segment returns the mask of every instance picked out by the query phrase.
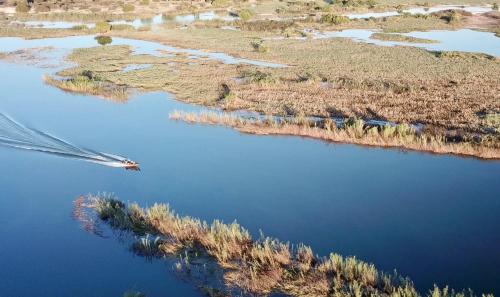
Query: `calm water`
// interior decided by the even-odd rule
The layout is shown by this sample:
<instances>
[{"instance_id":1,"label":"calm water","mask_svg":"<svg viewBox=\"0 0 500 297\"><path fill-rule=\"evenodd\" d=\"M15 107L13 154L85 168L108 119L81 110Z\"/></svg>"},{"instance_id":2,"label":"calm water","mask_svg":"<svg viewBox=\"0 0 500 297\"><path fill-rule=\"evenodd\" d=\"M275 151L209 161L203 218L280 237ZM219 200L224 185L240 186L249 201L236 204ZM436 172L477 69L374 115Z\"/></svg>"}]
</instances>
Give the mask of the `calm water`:
<instances>
[{"instance_id":1,"label":"calm water","mask_svg":"<svg viewBox=\"0 0 500 297\"><path fill-rule=\"evenodd\" d=\"M448 10L461 10L475 14L483 13L487 12L492 11L492 6L486 6L450 5L438 5L431 7L416 7L408 9L403 10L403 13L406 13L414 15L417 14L429 14L441 11ZM396 16L401 14L397 11L387 11L385 12L375 12L359 13L345 14L348 18L353 19L359 19L378 18Z\"/></svg>"},{"instance_id":2,"label":"calm water","mask_svg":"<svg viewBox=\"0 0 500 297\"><path fill-rule=\"evenodd\" d=\"M137 96L127 104L117 104L89 96L71 95L43 84L40 76L53 70L0 62L0 110L20 121L91 149L124 155L141 163L142 172L133 172L35 153L0 148L0 161L4 173L0 175L0 235L3 239L0 250L0 297L60 296L89 297L120 296L128 289L141 290L150 296L199 296L192 284L181 281L174 274L170 265L160 262L150 263L129 253L126 245L113 238L101 238L84 232L71 217L72 202L78 195L102 191L113 192L123 200L136 201L145 206L158 202L166 202L179 212L208 220L219 218L227 222L236 220L256 235L260 228L268 235L295 243L302 242L311 245L321 256L333 251L375 263L381 269L390 271L395 268L412 278L419 289L426 290L435 282L440 285L448 284L457 289L465 287L500 294L500 183L500 163L393 150L329 144L295 137L265 137L244 135L227 128L190 125L169 121L168 115L173 109L194 110L199 108L174 101L172 96L164 93L151 93ZM0 39L1 49L12 47L11 39Z\"/></svg>"},{"instance_id":3,"label":"calm water","mask_svg":"<svg viewBox=\"0 0 500 297\"><path fill-rule=\"evenodd\" d=\"M375 39L370 36L378 30L354 29L347 29L349 30L318 32L313 32L313 37L318 39L339 38L337 37L349 38L355 41L369 43L384 46L409 46L423 48L432 51L456 51L482 53L500 57L500 38L496 37L495 33L464 29L454 31L446 30L439 30L419 32L401 33L403 35L433 40L438 42L434 43L417 43L388 41Z\"/></svg>"},{"instance_id":4,"label":"calm water","mask_svg":"<svg viewBox=\"0 0 500 297\"><path fill-rule=\"evenodd\" d=\"M213 11L208 11L194 14L171 16L162 14L158 14L151 18L139 18L132 20L117 20L109 22L112 25L129 25L137 29L147 26L156 26L167 23L173 23L181 25L187 25L195 21L209 21L213 20L232 21L236 20L239 18L226 11L219 12ZM89 29L95 27L94 23L59 21L13 21L11 24L23 25L29 27L37 27L49 29L69 29L78 26L86 25Z\"/></svg>"}]
</instances>

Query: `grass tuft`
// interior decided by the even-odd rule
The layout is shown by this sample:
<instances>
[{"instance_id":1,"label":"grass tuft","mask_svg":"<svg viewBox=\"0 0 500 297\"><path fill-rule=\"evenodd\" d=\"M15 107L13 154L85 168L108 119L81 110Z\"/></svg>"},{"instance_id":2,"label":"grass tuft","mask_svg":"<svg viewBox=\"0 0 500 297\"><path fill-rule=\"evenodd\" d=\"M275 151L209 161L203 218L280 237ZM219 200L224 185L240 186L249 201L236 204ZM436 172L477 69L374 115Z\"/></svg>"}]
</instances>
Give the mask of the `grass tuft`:
<instances>
[{"instance_id":1,"label":"grass tuft","mask_svg":"<svg viewBox=\"0 0 500 297\"><path fill-rule=\"evenodd\" d=\"M123 101L127 99L129 95L126 87L117 85L104 81L98 76L94 76L94 74L87 71L80 72L80 74L68 79L57 79L47 75L42 78L48 84L59 88L66 91L82 94L87 94L99 96L107 99L111 99L117 101Z\"/></svg>"}]
</instances>

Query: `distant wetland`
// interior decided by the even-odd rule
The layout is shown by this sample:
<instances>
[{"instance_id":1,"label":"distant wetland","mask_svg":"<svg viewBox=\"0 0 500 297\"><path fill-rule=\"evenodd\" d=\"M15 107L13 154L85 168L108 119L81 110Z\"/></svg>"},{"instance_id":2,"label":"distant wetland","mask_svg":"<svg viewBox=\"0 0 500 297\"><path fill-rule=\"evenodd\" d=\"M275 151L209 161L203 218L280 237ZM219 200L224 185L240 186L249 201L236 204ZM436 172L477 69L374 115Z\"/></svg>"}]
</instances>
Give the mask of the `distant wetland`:
<instances>
[{"instance_id":1,"label":"distant wetland","mask_svg":"<svg viewBox=\"0 0 500 297\"><path fill-rule=\"evenodd\" d=\"M500 294L500 199L500 14L497 2L472 0L389 1L385 0L310 1L272 0L157 1L153 0L98 1L0 0L0 163L6 170L0 177L0 234L5 240L0 247L0 297L99 296L150 297L171 296L273 296L491 297Z\"/></svg>"}]
</instances>

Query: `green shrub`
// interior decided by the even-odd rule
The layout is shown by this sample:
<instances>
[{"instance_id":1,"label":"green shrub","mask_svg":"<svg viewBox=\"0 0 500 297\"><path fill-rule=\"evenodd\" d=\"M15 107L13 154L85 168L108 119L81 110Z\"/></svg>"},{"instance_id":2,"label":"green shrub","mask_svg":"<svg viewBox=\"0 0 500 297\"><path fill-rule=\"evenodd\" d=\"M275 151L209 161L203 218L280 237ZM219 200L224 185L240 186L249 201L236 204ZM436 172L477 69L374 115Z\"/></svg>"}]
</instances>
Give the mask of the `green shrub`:
<instances>
[{"instance_id":1,"label":"green shrub","mask_svg":"<svg viewBox=\"0 0 500 297\"><path fill-rule=\"evenodd\" d=\"M492 8L494 11L498 11L499 10L499 6L498 3L494 2L496 3L493 3Z\"/></svg>"},{"instance_id":2,"label":"green shrub","mask_svg":"<svg viewBox=\"0 0 500 297\"><path fill-rule=\"evenodd\" d=\"M150 0L142 0L141 3L141 5L149 5L150 4Z\"/></svg>"},{"instance_id":3,"label":"green shrub","mask_svg":"<svg viewBox=\"0 0 500 297\"><path fill-rule=\"evenodd\" d=\"M111 44L112 42L112 38L109 36L96 36L95 39L100 45L104 46L108 44Z\"/></svg>"},{"instance_id":4,"label":"green shrub","mask_svg":"<svg viewBox=\"0 0 500 297\"><path fill-rule=\"evenodd\" d=\"M242 9L238 14L239 18L243 21L245 22L249 20L253 17L253 12L247 9Z\"/></svg>"},{"instance_id":5,"label":"green shrub","mask_svg":"<svg viewBox=\"0 0 500 297\"><path fill-rule=\"evenodd\" d=\"M275 76L271 73L265 72L258 70L256 71L250 71L243 73L243 77L254 83L265 84L269 84L276 83L277 80Z\"/></svg>"},{"instance_id":6,"label":"green shrub","mask_svg":"<svg viewBox=\"0 0 500 297\"><path fill-rule=\"evenodd\" d=\"M30 8L26 0L18 0L16 4L16 12L19 13L25 13L29 12Z\"/></svg>"},{"instance_id":7,"label":"green shrub","mask_svg":"<svg viewBox=\"0 0 500 297\"><path fill-rule=\"evenodd\" d=\"M349 22L349 18L345 16L341 16L332 14L326 14L321 17L320 22L324 23L328 23L338 25L344 23Z\"/></svg>"},{"instance_id":8,"label":"green shrub","mask_svg":"<svg viewBox=\"0 0 500 297\"><path fill-rule=\"evenodd\" d=\"M135 6L131 4L127 4L129 3L125 4L122 7L123 12L128 13L126 12L131 12L135 10Z\"/></svg>"},{"instance_id":9,"label":"green shrub","mask_svg":"<svg viewBox=\"0 0 500 297\"><path fill-rule=\"evenodd\" d=\"M268 48L264 45L262 40L258 42L251 42L251 44L255 51L262 53L268 52Z\"/></svg>"},{"instance_id":10,"label":"green shrub","mask_svg":"<svg viewBox=\"0 0 500 297\"><path fill-rule=\"evenodd\" d=\"M445 15L440 18L443 19L449 23L450 24L455 24L459 23L461 19L461 14L456 11L451 11L450 13Z\"/></svg>"}]
</instances>

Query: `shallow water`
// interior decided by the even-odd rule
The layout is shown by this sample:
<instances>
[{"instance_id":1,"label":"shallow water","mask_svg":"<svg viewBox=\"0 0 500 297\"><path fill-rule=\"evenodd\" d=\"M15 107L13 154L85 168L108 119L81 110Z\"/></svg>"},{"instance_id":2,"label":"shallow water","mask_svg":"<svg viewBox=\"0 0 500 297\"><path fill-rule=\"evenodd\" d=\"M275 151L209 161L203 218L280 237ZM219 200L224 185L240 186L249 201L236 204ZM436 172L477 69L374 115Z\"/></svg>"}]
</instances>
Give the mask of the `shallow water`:
<instances>
[{"instance_id":1,"label":"shallow water","mask_svg":"<svg viewBox=\"0 0 500 297\"><path fill-rule=\"evenodd\" d=\"M170 16L162 14L158 14L151 18L139 18L132 20L117 20L108 22L112 25L129 25L136 29L148 26L156 26L167 23L173 23L183 25L187 25L195 21L208 21L212 20L233 21L238 19L238 17L234 16L227 12L222 12L209 11L193 14ZM72 28L75 26L86 25L89 29L95 27L95 23L74 22L58 21L14 21L10 24L21 24L30 27L36 27L50 29L67 29Z\"/></svg>"},{"instance_id":2,"label":"shallow water","mask_svg":"<svg viewBox=\"0 0 500 297\"><path fill-rule=\"evenodd\" d=\"M138 54L163 55L162 52L175 53L182 53L187 54L193 57L205 57L209 59L217 60L227 64L248 64L257 66L274 68L281 67L286 67L286 65L279 64L241 58L237 58L224 53L211 52L199 50L179 48L148 41L136 40L121 38L113 38L112 45L132 45L133 53ZM54 47L59 51L68 51L72 49L92 46L96 46L97 42L94 40L94 36L73 36L71 37L24 40L26 39L12 37L0 38L2 45L1 49L5 52L10 52L25 48Z\"/></svg>"},{"instance_id":3,"label":"shallow water","mask_svg":"<svg viewBox=\"0 0 500 297\"><path fill-rule=\"evenodd\" d=\"M123 20L110 22L111 25L118 24L123 24L130 25L137 29L146 26L155 26L167 23L174 23L182 25L187 25L195 21L207 21L216 20L229 21L233 21L238 19L238 17L232 15L227 12L222 12L209 11L193 14L180 15L174 16L170 16L162 14L159 14L151 18L136 19L132 21Z\"/></svg>"},{"instance_id":4,"label":"shallow water","mask_svg":"<svg viewBox=\"0 0 500 297\"><path fill-rule=\"evenodd\" d=\"M145 69L151 67L151 64L130 64L128 65L122 69L123 72L127 72L132 71Z\"/></svg>"},{"instance_id":5,"label":"shallow water","mask_svg":"<svg viewBox=\"0 0 500 297\"><path fill-rule=\"evenodd\" d=\"M21 24L26 26L27 27L41 28L52 29L69 29L78 26L84 25L88 27L88 28L92 28L95 27L95 24L91 23L74 22L56 21L24 21L26 22L19 21L15 21L10 24Z\"/></svg>"},{"instance_id":6,"label":"shallow water","mask_svg":"<svg viewBox=\"0 0 500 297\"><path fill-rule=\"evenodd\" d=\"M440 285L448 284L455 288L471 287L477 291L500 294L500 199L500 163L385 149L325 143L296 137L268 137L244 135L227 128L192 125L167 120L171 110L200 110L196 107L180 103L166 93L151 93L138 96L126 104L117 104L90 96L72 95L43 84L41 76L51 70L0 62L0 87L3 91L0 101L0 110L23 122L81 145L126 156L141 163L142 172L133 172L50 156L0 148L0 161L7 174L0 175L0 235L4 239L0 247L0 296L72 296L77 297L120 296L128 289L141 290L149 296L200 296L192 284L181 281L173 274L171 266L132 256L125 245L114 238L101 238L83 231L71 217L72 202L78 195L102 191L113 192L124 201L136 201L145 206L158 202L170 203L179 213L210 220L217 218L230 222L236 219L257 237L260 228L268 235L295 243L302 242L309 244L321 255L334 251L372 262L385 271L397 268L402 274L410 276L421 290L427 290L435 282ZM39 42L68 48L95 45L95 40L89 39L50 39ZM0 39L0 48L14 48L12 39Z\"/></svg>"},{"instance_id":7,"label":"shallow water","mask_svg":"<svg viewBox=\"0 0 500 297\"><path fill-rule=\"evenodd\" d=\"M457 5L437 5L439 6L428 7L430 8L418 7L403 10L403 13L416 14L429 14L441 11L448 10L461 10L475 14L483 13L487 12L492 11L492 6L469 6L465 5L461 6ZM386 12L377 12L359 13L345 14L348 18L353 19L359 19L378 18L396 16L402 14L396 11L388 11Z\"/></svg>"},{"instance_id":8,"label":"shallow water","mask_svg":"<svg viewBox=\"0 0 500 297\"><path fill-rule=\"evenodd\" d=\"M454 31L440 30L421 32L400 33L403 35L433 40L438 43L416 43L389 41L379 40L370 37L377 30L353 29L349 30L318 32L312 32L313 38L320 39L336 38L338 37L349 38L356 41L374 44L382 46L410 46L422 48L432 51L456 51L482 53L488 54L494 56L500 56L500 38L496 37L494 33L477 31L468 29L463 29Z\"/></svg>"}]
</instances>

